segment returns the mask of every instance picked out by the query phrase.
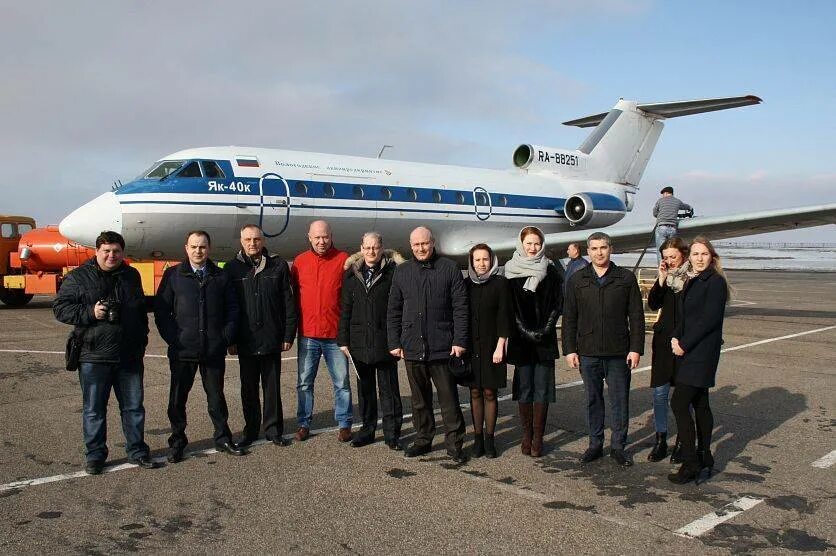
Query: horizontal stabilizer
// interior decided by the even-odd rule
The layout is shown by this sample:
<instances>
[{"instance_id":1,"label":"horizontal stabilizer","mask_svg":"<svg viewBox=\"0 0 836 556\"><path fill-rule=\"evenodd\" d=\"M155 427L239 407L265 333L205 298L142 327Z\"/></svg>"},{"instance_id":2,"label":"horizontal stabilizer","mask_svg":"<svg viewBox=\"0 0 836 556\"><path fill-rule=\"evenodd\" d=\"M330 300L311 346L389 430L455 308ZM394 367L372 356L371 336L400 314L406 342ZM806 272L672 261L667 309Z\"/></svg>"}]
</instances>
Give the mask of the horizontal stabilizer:
<instances>
[{"instance_id":1,"label":"horizontal stabilizer","mask_svg":"<svg viewBox=\"0 0 836 556\"><path fill-rule=\"evenodd\" d=\"M669 102L663 103L641 104L636 105L637 109L659 118L669 118L740 107L762 103L762 99L753 95L744 96ZM582 127L593 127L598 125L608 113L607 112L564 122L564 125Z\"/></svg>"},{"instance_id":2,"label":"horizontal stabilizer","mask_svg":"<svg viewBox=\"0 0 836 556\"><path fill-rule=\"evenodd\" d=\"M681 221L679 225L679 234L687 240L699 235L704 235L712 241L743 236L832 224L836 224L836 203L763 211L732 215L692 218ZM575 242L585 243L587 237L594 231L603 231L612 238L614 252L620 253L643 248L651 243L654 223L649 224L608 228L597 230L590 229L547 234L545 240L548 247L563 256L562 251L568 243ZM492 248L497 254L507 256L514 252L517 242L515 238L511 238L504 244L491 244ZM465 254L471 246L462 246Z\"/></svg>"}]
</instances>

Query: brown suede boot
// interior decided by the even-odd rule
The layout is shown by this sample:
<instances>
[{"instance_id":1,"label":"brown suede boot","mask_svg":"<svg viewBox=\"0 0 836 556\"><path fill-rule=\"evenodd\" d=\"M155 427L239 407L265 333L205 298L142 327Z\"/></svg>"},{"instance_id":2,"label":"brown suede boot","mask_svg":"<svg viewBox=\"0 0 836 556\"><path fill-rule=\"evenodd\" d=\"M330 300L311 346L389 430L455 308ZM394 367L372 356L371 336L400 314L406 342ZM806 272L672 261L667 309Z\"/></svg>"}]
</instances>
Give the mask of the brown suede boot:
<instances>
[{"instance_id":1,"label":"brown suede boot","mask_svg":"<svg viewBox=\"0 0 836 556\"><path fill-rule=\"evenodd\" d=\"M548 409L548 403L535 403L533 406L533 438L531 448L531 457L541 457L543 446L543 439Z\"/></svg>"},{"instance_id":2,"label":"brown suede boot","mask_svg":"<svg viewBox=\"0 0 836 556\"><path fill-rule=\"evenodd\" d=\"M523 434L521 445L521 452L526 455L531 455L532 437L532 404L519 402L519 408L520 420L522 428Z\"/></svg>"}]
</instances>

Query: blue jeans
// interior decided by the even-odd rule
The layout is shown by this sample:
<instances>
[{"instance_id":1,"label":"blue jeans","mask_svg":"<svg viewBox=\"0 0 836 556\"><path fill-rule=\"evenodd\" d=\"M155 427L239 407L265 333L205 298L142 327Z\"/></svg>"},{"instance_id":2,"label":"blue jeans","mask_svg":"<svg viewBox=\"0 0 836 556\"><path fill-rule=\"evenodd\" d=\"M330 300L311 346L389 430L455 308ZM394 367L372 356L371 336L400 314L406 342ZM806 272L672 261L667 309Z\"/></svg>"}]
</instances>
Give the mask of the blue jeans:
<instances>
[{"instance_id":1,"label":"blue jeans","mask_svg":"<svg viewBox=\"0 0 836 556\"><path fill-rule=\"evenodd\" d=\"M587 415L591 448L599 448L603 447L605 411L603 392L604 381L607 383L611 418L611 449L622 450L626 447L629 419L629 397L631 373L626 361L626 356L602 357L580 356L580 369L587 396Z\"/></svg>"},{"instance_id":2,"label":"blue jeans","mask_svg":"<svg viewBox=\"0 0 836 556\"><path fill-rule=\"evenodd\" d=\"M670 390L670 384L664 384L653 388L653 406L655 431L658 433L667 433L668 429L667 425L668 419L668 402Z\"/></svg>"},{"instance_id":3,"label":"blue jeans","mask_svg":"<svg viewBox=\"0 0 836 556\"><path fill-rule=\"evenodd\" d=\"M145 410L143 404L144 392L143 383L144 369L142 361L129 364L92 363L80 362L79 375L83 398L83 418L82 423L87 461L106 461L108 454L107 441L107 407L112 387L117 398L120 410L123 433L126 441L126 452L129 458L135 459L149 454L149 447L144 441Z\"/></svg>"},{"instance_id":4,"label":"blue jeans","mask_svg":"<svg viewBox=\"0 0 836 556\"><path fill-rule=\"evenodd\" d=\"M333 385L335 403L334 416L340 428L351 428L353 412L347 360L334 339L319 339L300 336L298 344L297 420L299 427L310 428L314 404L314 384L321 357L324 357Z\"/></svg>"},{"instance_id":5,"label":"blue jeans","mask_svg":"<svg viewBox=\"0 0 836 556\"><path fill-rule=\"evenodd\" d=\"M657 266L661 263L662 258L659 250L662 244L668 239L678 235L678 230L677 226L660 224L656 228L654 233L656 250Z\"/></svg>"}]
</instances>

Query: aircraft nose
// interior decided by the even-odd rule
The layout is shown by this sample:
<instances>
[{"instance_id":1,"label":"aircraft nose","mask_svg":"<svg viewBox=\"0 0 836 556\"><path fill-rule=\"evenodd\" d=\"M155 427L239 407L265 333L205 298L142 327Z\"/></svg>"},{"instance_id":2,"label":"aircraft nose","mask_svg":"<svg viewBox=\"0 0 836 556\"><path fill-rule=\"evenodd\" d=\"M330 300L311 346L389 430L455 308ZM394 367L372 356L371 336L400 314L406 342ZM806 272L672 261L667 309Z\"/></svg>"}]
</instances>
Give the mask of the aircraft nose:
<instances>
[{"instance_id":1,"label":"aircraft nose","mask_svg":"<svg viewBox=\"0 0 836 556\"><path fill-rule=\"evenodd\" d=\"M122 214L120 205L113 192L108 192L103 194L75 210L62 220L59 225L59 231L65 237L80 244L94 247L97 236L103 231L114 231L122 234Z\"/></svg>"}]
</instances>

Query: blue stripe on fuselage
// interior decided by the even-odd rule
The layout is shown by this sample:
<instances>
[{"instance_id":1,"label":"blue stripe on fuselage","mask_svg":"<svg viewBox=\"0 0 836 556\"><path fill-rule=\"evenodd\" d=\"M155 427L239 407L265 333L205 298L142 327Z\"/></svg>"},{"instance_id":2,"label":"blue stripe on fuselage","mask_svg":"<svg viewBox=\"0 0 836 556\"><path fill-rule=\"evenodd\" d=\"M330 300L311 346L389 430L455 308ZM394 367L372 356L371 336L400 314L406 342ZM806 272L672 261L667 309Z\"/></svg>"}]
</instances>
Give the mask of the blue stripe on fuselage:
<instances>
[{"instance_id":1,"label":"blue stripe on fuselage","mask_svg":"<svg viewBox=\"0 0 836 556\"><path fill-rule=\"evenodd\" d=\"M308 180L286 180L292 197L298 199L324 199L458 205L473 207L474 202L474 192L465 190L433 189L400 185L328 182ZM217 194L219 198L217 204L240 204L240 195L251 196L255 202L259 197L259 178L240 177L232 179L184 178L171 177L164 180L148 179L137 180L124 185L116 191L116 195L137 194ZM490 193L490 199L495 212L504 208L546 210L562 213L565 202L562 198L503 193L491 191L486 187ZM587 193L593 202L594 210L625 211L623 200L611 195L600 193ZM284 187L279 180L267 179L263 182L265 195L285 197ZM216 185L210 190L211 181ZM229 187L230 183L236 184L234 188ZM228 194L229 202L224 199Z\"/></svg>"}]
</instances>

